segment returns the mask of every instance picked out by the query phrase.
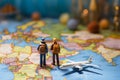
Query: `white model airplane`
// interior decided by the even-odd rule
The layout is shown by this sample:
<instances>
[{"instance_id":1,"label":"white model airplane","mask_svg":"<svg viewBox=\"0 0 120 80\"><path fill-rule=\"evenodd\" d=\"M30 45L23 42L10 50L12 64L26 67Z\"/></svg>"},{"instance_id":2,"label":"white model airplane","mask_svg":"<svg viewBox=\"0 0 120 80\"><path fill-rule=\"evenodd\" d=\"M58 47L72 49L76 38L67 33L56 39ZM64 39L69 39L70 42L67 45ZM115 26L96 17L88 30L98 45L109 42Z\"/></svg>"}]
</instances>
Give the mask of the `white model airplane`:
<instances>
[{"instance_id":1,"label":"white model airplane","mask_svg":"<svg viewBox=\"0 0 120 80\"><path fill-rule=\"evenodd\" d=\"M92 64L91 65L92 61L92 57L91 55L87 61L85 61L75 62L67 59L68 62L70 62L70 63L66 63L61 65L60 67L61 69L74 68L79 68L77 69L81 70L85 67L89 66L99 68L99 66Z\"/></svg>"}]
</instances>

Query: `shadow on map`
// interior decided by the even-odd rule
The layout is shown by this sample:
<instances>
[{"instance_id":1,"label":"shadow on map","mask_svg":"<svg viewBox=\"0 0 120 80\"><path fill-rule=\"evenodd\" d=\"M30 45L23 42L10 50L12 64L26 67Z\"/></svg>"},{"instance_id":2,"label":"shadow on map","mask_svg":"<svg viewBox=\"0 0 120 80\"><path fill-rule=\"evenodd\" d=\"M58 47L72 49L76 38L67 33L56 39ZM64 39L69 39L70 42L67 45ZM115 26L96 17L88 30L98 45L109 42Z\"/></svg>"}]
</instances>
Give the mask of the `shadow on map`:
<instances>
[{"instance_id":1,"label":"shadow on map","mask_svg":"<svg viewBox=\"0 0 120 80\"><path fill-rule=\"evenodd\" d=\"M81 70L80 70L77 68L73 68L73 70L68 72L63 75L64 76L72 74L78 72L76 73L83 74L85 73L83 72L87 72L99 75L103 75L102 74L94 71L89 70L86 68L91 68L101 70L100 68L90 67L85 67Z\"/></svg>"}]
</instances>

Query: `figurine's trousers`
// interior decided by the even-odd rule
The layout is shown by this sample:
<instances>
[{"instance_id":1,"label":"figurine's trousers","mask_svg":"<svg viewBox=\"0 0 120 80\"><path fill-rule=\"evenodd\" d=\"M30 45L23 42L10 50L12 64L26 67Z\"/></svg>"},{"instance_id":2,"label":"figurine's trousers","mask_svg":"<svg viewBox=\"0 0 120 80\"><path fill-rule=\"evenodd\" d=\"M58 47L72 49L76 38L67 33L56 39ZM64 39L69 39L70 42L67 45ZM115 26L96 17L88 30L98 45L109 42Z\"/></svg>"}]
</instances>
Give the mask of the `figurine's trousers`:
<instances>
[{"instance_id":1,"label":"figurine's trousers","mask_svg":"<svg viewBox=\"0 0 120 80\"><path fill-rule=\"evenodd\" d=\"M46 66L46 54L40 54L40 67L42 67L42 65Z\"/></svg>"},{"instance_id":2,"label":"figurine's trousers","mask_svg":"<svg viewBox=\"0 0 120 80\"><path fill-rule=\"evenodd\" d=\"M59 65L59 54L57 54L53 53L53 64L55 64L55 57L57 61L57 63L58 67Z\"/></svg>"}]
</instances>

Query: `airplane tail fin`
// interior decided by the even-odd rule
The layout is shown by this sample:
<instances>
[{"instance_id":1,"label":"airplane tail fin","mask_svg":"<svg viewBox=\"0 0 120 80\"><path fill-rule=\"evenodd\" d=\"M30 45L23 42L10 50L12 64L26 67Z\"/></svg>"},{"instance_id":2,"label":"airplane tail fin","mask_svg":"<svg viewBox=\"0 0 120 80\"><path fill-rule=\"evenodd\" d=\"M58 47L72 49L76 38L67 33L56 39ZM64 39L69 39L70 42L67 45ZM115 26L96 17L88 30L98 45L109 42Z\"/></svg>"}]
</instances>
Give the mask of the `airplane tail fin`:
<instances>
[{"instance_id":1,"label":"airplane tail fin","mask_svg":"<svg viewBox=\"0 0 120 80\"><path fill-rule=\"evenodd\" d=\"M88 60L91 64L93 56L90 56L88 59Z\"/></svg>"}]
</instances>

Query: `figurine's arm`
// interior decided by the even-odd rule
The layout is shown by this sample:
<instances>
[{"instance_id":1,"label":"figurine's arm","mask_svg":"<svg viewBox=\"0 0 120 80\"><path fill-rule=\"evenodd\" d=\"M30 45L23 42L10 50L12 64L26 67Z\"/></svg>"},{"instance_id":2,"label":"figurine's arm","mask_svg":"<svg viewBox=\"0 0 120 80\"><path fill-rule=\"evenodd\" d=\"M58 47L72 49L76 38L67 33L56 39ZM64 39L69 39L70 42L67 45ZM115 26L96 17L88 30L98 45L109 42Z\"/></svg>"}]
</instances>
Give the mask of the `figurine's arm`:
<instances>
[{"instance_id":1,"label":"figurine's arm","mask_svg":"<svg viewBox=\"0 0 120 80\"><path fill-rule=\"evenodd\" d=\"M40 44L37 49L39 51Z\"/></svg>"},{"instance_id":2,"label":"figurine's arm","mask_svg":"<svg viewBox=\"0 0 120 80\"><path fill-rule=\"evenodd\" d=\"M48 47L46 43L46 53L48 53Z\"/></svg>"},{"instance_id":3,"label":"figurine's arm","mask_svg":"<svg viewBox=\"0 0 120 80\"><path fill-rule=\"evenodd\" d=\"M60 44L59 46L59 54L60 52Z\"/></svg>"},{"instance_id":4,"label":"figurine's arm","mask_svg":"<svg viewBox=\"0 0 120 80\"><path fill-rule=\"evenodd\" d=\"M53 45L52 43L50 50L53 50Z\"/></svg>"}]
</instances>

